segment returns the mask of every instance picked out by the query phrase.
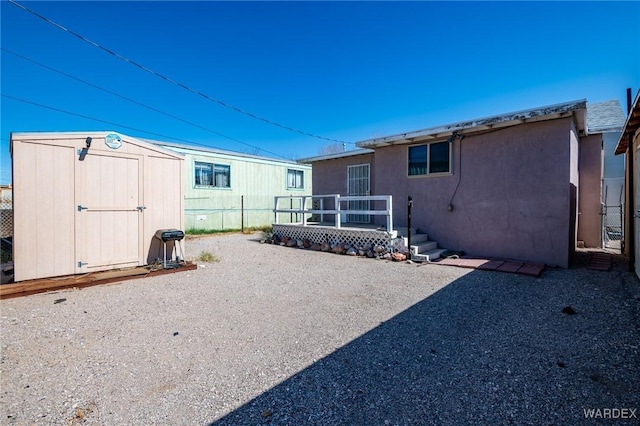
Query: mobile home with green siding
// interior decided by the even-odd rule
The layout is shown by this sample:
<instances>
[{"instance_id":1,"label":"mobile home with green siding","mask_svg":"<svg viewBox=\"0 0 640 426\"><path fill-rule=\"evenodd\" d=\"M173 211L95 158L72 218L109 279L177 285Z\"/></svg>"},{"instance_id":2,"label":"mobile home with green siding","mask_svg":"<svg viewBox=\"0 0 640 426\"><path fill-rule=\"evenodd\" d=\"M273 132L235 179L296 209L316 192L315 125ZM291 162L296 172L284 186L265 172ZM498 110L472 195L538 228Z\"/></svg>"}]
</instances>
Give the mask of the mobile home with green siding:
<instances>
[{"instance_id":1,"label":"mobile home with green siding","mask_svg":"<svg viewBox=\"0 0 640 426\"><path fill-rule=\"evenodd\" d=\"M217 149L191 146L162 142L154 142L159 146L184 155L184 186L185 225L187 230L235 230L272 225L274 219L274 196L295 196L312 195L311 166L295 162ZM293 214L280 214L279 223L295 222L302 219ZM294 200L292 207L298 207L298 200Z\"/></svg>"}]
</instances>

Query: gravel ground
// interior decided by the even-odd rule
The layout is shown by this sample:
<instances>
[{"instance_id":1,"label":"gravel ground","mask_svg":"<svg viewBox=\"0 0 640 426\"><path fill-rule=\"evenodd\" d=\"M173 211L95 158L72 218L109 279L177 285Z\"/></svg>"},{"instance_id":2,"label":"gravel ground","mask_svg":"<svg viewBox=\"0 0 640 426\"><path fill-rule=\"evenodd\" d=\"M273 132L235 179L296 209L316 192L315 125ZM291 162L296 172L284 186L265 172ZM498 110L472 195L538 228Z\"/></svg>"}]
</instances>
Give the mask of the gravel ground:
<instances>
[{"instance_id":1,"label":"gravel ground","mask_svg":"<svg viewBox=\"0 0 640 426\"><path fill-rule=\"evenodd\" d=\"M613 271L547 269L540 278L425 264L396 263L258 244L256 236L228 235L187 241L187 254L193 256L206 249L221 259L197 270L83 289L48 293L1 301L1 424L191 425L262 424L285 425L316 424L376 425L433 424L457 425L498 424L638 424L640 416L640 285L619 260ZM637 417L619 420L585 419L584 409L635 409L610 413ZM561 311L568 305L577 312L572 316Z\"/></svg>"}]
</instances>

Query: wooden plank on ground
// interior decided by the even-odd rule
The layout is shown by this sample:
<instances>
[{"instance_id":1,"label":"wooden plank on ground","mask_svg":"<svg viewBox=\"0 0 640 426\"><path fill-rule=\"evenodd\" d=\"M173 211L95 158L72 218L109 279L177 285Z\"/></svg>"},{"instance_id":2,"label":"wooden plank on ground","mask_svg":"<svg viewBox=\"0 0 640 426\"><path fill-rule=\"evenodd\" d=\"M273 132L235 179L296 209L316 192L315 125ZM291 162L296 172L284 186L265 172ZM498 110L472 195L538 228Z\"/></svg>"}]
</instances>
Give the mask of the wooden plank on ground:
<instances>
[{"instance_id":1,"label":"wooden plank on ground","mask_svg":"<svg viewBox=\"0 0 640 426\"><path fill-rule=\"evenodd\" d=\"M133 279L179 272L197 269L197 265L192 263L187 262L187 264L178 268L153 270L151 271L144 267L122 270L107 271L103 272L54 278L31 280L18 283L0 285L0 299L4 299L29 295L50 291L74 288L83 288L96 285L108 284Z\"/></svg>"}]
</instances>

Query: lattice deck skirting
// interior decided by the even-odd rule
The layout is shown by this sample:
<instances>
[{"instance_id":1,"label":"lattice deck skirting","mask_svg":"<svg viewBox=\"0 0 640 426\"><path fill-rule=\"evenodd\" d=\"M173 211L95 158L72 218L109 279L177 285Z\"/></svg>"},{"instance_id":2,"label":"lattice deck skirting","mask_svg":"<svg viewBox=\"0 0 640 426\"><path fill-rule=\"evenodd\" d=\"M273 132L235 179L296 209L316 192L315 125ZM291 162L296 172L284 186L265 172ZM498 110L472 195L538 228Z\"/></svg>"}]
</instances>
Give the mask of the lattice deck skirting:
<instances>
[{"instance_id":1,"label":"lattice deck skirting","mask_svg":"<svg viewBox=\"0 0 640 426\"><path fill-rule=\"evenodd\" d=\"M381 245L387 249L391 249L395 248L397 238L395 231L391 233L384 231L372 229L343 228L339 228L320 226L308 226L285 224L273 224L273 234L280 238L287 237L298 240L302 240L307 239L313 243L321 243L328 242L331 244L346 243L356 247L362 247L368 244L375 245Z\"/></svg>"}]
</instances>

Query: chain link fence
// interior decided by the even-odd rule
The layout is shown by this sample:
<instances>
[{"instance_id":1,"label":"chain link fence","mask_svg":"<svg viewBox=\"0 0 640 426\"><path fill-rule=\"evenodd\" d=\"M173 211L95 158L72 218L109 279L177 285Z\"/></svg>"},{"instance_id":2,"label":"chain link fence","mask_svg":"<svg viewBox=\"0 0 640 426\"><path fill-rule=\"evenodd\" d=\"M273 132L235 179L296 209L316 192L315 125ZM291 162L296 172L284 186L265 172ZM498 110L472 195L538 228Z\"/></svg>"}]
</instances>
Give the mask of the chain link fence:
<instances>
[{"instance_id":1,"label":"chain link fence","mask_svg":"<svg viewBox=\"0 0 640 426\"><path fill-rule=\"evenodd\" d=\"M603 244L605 248L622 250L623 235L623 222L624 224L623 215L623 205L615 205L613 206L604 206L603 217Z\"/></svg>"},{"instance_id":2,"label":"chain link fence","mask_svg":"<svg viewBox=\"0 0 640 426\"><path fill-rule=\"evenodd\" d=\"M249 196L227 195L215 195L217 196L185 198L185 226L187 230L193 232L219 230L244 230L252 228L263 228L271 226L275 220L273 209L275 201L273 196ZM278 219L279 223L293 223L303 220L297 213L279 213ZM300 200L293 200L285 206L281 205L280 208L300 208Z\"/></svg>"},{"instance_id":3,"label":"chain link fence","mask_svg":"<svg viewBox=\"0 0 640 426\"><path fill-rule=\"evenodd\" d=\"M254 228L265 228L271 226L274 222L274 196L257 196L217 195L209 197L185 198L185 230L194 232L203 231L244 230ZM3 189L0 212L0 236L2 243L2 263L12 260L13 216L12 194L10 190ZM278 222L283 223L294 223L303 220L297 213L279 213ZM293 200L290 205L280 207L299 208L300 200Z\"/></svg>"},{"instance_id":4,"label":"chain link fence","mask_svg":"<svg viewBox=\"0 0 640 426\"><path fill-rule=\"evenodd\" d=\"M13 214L12 193L11 189L1 188L0 209L0 263L4 263L12 260L12 250L11 246L13 237Z\"/></svg>"}]
</instances>

